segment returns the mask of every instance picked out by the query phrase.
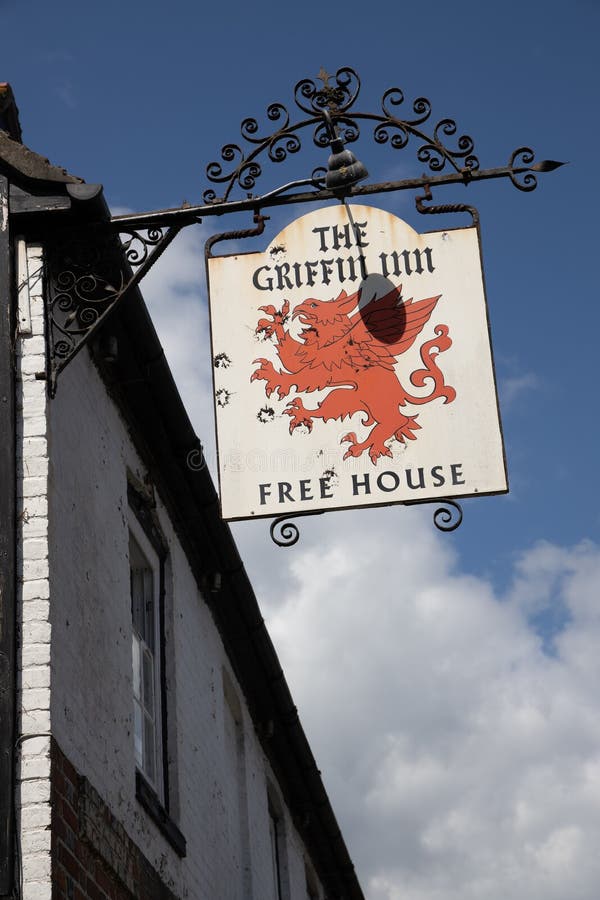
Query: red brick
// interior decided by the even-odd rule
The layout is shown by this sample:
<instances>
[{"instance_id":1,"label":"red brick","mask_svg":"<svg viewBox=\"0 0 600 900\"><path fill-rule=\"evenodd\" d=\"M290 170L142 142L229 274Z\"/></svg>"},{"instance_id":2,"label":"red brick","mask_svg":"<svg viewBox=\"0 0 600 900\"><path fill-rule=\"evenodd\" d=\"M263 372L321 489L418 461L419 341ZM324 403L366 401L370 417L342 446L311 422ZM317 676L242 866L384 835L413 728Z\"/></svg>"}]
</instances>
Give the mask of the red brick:
<instances>
[{"instance_id":1,"label":"red brick","mask_svg":"<svg viewBox=\"0 0 600 900\"><path fill-rule=\"evenodd\" d=\"M64 844L60 841L58 848L58 857L69 875L77 881L81 880L81 869L77 860Z\"/></svg>"},{"instance_id":2,"label":"red brick","mask_svg":"<svg viewBox=\"0 0 600 900\"><path fill-rule=\"evenodd\" d=\"M86 881L86 887L87 897L91 900L106 900L106 895L96 884L89 874Z\"/></svg>"},{"instance_id":3,"label":"red brick","mask_svg":"<svg viewBox=\"0 0 600 900\"><path fill-rule=\"evenodd\" d=\"M79 829L79 818L76 812L72 808L66 800L62 800L59 805L59 814L61 814L66 823L74 833L78 833Z\"/></svg>"},{"instance_id":4,"label":"red brick","mask_svg":"<svg viewBox=\"0 0 600 900\"><path fill-rule=\"evenodd\" d=\"M96 883L108 896L112 898L113 894L114 881L108 874L105 869L101 864L97 863L95 867L95 879Z\"/></svg>"}]
</instances>

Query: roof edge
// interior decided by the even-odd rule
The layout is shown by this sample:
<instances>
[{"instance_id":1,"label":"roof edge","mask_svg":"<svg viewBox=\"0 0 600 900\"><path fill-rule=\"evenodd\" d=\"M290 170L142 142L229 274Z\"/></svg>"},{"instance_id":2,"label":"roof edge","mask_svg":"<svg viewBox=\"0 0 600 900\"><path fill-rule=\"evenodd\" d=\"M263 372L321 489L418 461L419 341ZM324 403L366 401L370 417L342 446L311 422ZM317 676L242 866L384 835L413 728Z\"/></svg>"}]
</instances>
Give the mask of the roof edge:
<instances>
[{"instance_id":1,"label":"roof edge","mask_svg":"<svg viewBox=\"0 0 600 900\"><path fill-rule=\"evenodd\" d=\"M25 146L21 141L11 137L9 133L0 128L0 165L4 164L26 178L36 181L67 183L83 183L83 179L77 176L69 174L66 169L51 164L49 160Z\"/></svg>"},{"instance_id":2,"label":"roof edge","mask_svg":"<svg viewBox=\"0 0 600 900\"><path fill-rule=\"evenodd\" d=\"M18 110L12 88L10 84L6 82L0 82L0 130L5 130L14 141L22 142L22 135Z\"/></svg>"}]
</instances>

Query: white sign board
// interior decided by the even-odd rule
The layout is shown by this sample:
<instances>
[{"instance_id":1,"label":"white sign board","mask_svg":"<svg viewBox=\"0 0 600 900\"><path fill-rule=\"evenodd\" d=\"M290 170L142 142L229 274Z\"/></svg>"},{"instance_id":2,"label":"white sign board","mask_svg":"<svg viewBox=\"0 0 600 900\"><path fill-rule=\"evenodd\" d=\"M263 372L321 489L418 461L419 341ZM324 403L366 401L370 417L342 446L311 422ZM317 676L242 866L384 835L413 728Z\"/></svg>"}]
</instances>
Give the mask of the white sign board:
<instances>
[{"instance_id":1,"label":"white sign board","mask_svg":"<svg viewBox=\"0 0 600 900\"><path fill-rule=\"evenodd\" d=\"M364 206L339 204L311 212L288 225L263 252L209 258L209 284L220 489L223 518L233 519L506 492L507 482L490 343L477 228L472 227L418 234L405 222L385 211Z\"/></svg>"}]
</instances>

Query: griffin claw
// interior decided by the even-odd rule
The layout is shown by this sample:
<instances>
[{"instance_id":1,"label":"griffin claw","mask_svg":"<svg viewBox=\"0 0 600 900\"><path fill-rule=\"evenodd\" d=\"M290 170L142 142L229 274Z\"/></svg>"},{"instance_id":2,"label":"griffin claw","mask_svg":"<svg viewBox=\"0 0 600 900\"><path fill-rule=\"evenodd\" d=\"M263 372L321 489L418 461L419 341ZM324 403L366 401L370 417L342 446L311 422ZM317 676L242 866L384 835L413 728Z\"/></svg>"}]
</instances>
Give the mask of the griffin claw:
<instances>
[{"instance_id":1,"label":"griffin claw","mask_svg":"<svg viewBox=\"0 0 600 900\"><path fill-rule=\"evenodd\" d=\"M305 426L309 433L312 432L313 424L312 420L308 418L301 419L295 420L290 421L289 430L290 435L300 426ZM288 414L292 415L291 410Z\"/></svg>"},{"instance_id":2,"label":"griffin claw","mask_svg":"<svg viewBox=\"0 0 600 900\"><path fill-rule=\"evenodd\" d=\"M371 460L374 465L376 464L377 460L380 456L385 456L393 458L393 452L384 444L377 448L374 444L369 450L369 456Z\"/></svg>"},{"instance_id":3,"label":"griffin claw","mask_svg":"<svg viewBox=\"0 0 600 900\"><path fill-rule=\"evenodd\" d=\"M308 412L304 407L300 398L295 398L288 402L286 409L282 413L292 417L289 426L289 433L292 434L296 428L302 425L306 427L310 433L313 427L313 421Z\"/></svg>"}]
</instances>

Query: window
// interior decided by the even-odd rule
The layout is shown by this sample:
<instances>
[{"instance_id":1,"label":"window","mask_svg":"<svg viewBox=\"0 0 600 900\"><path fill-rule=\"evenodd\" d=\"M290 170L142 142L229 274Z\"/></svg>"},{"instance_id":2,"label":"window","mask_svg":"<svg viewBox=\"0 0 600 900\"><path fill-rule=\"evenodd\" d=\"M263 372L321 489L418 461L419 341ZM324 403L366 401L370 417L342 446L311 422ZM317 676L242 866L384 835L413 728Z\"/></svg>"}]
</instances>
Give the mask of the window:
<instances>
[{"instance_id":1,"label":"window","mask_svg":"<svg viewBox=\"0 0 600 900\"><path fill-rule=\"evenodd\" d=\"M277 791L269 780L267 784L268 817L273 880L273 889L272 896L273 900L290 900L290 890L288 868L287 848L284 813L283 805Z\"/></svg>"},{"instance_id":2,"label":"window","mask_svg":"<svg viewBox=\"0 0 600 900\"><path fill-rule=\"evenodd\" d=\"M281 860L281 848L280 821L270 804L269 807L269 825L274 887L275 891L274 897L278 900L282 900Z\"/></svg>"},{"instance_id":3,"label":"window","mask_svg":"<svg viewBox=\"0 0 600 900\"><path fill-rule=\"evenodd\" d=\"M148 540L130 530L129 548L131 591L133 677L134 721L134 741L136 765L154 789L160 799L164 799L164 787L162 773L161 692L160 651L161 638L160 619L160 563Z\"/></svg>"},{"instance_id":4,"label":"window","mask_svg":"<svg viewBox=\"0 0 600 900\"><path fill-rule=\"evenodd\" d=\"M165 633L169 629L165 622L165 567L168 562L167 545L160 531L153 509L145 496L130 484L128 490L130 510L129 523L129 551L133 684L133 733L137 799L180 857L186 856L186 840L172 819L171 804L176 793L172 788L176 785L173 768L176 764L175 722L173 716L167 716L166 690L167 676L173 680L173 659L166 654ZM172 749L168 754L167 740ZM171 765L166 763L171 756Z\"/></svg>"}]
</instances>

